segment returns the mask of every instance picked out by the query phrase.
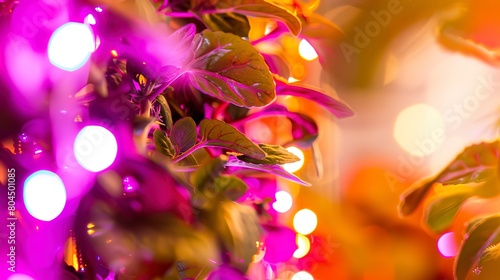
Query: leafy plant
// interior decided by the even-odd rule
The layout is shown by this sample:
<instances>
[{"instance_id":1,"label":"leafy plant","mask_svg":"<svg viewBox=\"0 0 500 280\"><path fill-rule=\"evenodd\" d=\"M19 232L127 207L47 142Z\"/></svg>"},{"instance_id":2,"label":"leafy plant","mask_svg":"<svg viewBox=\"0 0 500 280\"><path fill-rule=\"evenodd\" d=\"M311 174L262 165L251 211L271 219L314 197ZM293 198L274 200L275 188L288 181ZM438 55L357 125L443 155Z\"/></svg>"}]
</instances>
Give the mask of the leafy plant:
<instances>
[{"instance_id":1,"label":"leafy plant","mask_svg":"<svg viewBox=\"0 0 500 280\"><path fill-rule=\"evenodd\" d=\"M285 170L282 165L300 160L282 146L294 145L309 148L318 136L318 126L311 117L289 110L280 103L280 96L292 96L316 102L337 117L350 117L354 112L339 99L306 85L289 84L269 61L270 54L260 53L248 38L251 28L248 17L265 19L275 23L278 27L271 36L262 34L259 43L287 33L297 36L306 25L306 15L292 7L288 7L261 0L192 1L157 1L154 6L160 14L164 14L171 26L178 25L177 30L164 38L148 37L142 38L143 34L122 34L122 38L108 49L108 64L103 72L107 86L101 91L90 92L82 104L89 107L89 121L97 121L105 116L115 125L126 123L132 131L134 145L140 155L132 153L121 158L119 163L100 175L93 189L82 199L75 228L79 245L82 249L88 275L97 275L102 267L117 273L119 277L167 277L189 279L208 276L215 279L223 271L231 271L235 279L243 278L262 238L262 223L269 224L268 216L262 205L270 200L266 197L248 197L249 186L246 179L254 177L275 181L277 176L305 186L311 185ZM291 141L287 143L257 143L246 134L245 123L265 117L286 118L291 122ZM120 178L135 177L141 187L122 196L115 194L116 186L121 184ZM124 103L133 111L125 117L121 112L106 109L117 100ZM153 44L160 41L169 52L155 53L144 47ZM148 257L141 256L138 252L147 252ZM153 4L148 3L144 9L148 10ZM129 135L126 128L123 142ZM92 224L92 235L87 231ZM108 223L114 226L106 230ZM114 240L108 245L105 240Z\"/></svg>"},{"instance_id":2,"label":"leafy plant","mask_svg":"<svg viewBox=\"0 0 500 280\"><path fill-rule=\"evenodd\" d=\"M408 215L414 212L420 204L424 204L424 221L434 232L441 232L448 229L453 222L456 215L465 201L476 199L491 199L500 195L499 169L499 154L500 150L499 141L488 143L481 143L468 147L461 153L442 171L434 177L409 189L402 196L399 209L402 215ZM476 218L469 221L455 264L455 277L459 280L468 279L468 275L475 275L477 279L493 279L499 262L498 247L500 243L500 221L497 213Z\"/></svg>"}]
</instances>

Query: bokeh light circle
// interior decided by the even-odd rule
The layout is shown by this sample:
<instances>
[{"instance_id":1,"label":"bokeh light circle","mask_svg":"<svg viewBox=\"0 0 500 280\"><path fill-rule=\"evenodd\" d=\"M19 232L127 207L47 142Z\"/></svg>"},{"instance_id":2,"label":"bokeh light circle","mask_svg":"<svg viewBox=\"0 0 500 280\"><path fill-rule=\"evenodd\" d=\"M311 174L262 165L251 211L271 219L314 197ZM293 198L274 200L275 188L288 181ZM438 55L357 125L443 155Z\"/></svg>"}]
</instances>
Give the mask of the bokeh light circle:
<instances>
[{"instance_id":1,"label":"bokeh light circle","mask_svg":"<svg viewBox=\"0 0 500 280\"><path fill-rule=\"evenodd\" d=\"M419 103L406 108L399 113L393 128L393 134L396 141L404 150L414 155L422 157L432 154L440 147L444 140L445 128L443 116L438 110L433 107L423 103Z\"/></svg>"},{"instance_id":2,"label":"bokeh light circle","mask_svg":"<svg viewBox=\"0 0 500 280\"><path fill-rule=\"evenodd\" d=\"M28 212L36 219L44 221L50 221L56 218L64 209L66 202L66 190L62 181L58 175L50 171L44 170L40 170L30 175L24 182L23 195L23 200Z\"/></svg>"},{"instance_id":3,"label":"bokeh light circle","mask_svg":"<svg viewBox=\"0 0 500 280\"><path fill-rule=\"evenodd\" d=\"M316 229L317 223L317 218L316 214L312 211L308 209L302 209L296 213L293 219L293 223L295 231L301 234L306 235L310 234L311 233Z\"/></svg>"},{"instance_id":4,"label":"bokeh light circle","mask_svg":"<svg viewBox=\"0 0 500 280\"><path fill-rule=\"evenodd\" d=\"M293 173L301 169L304 163L304 154L299 148L295 147L291 146L293 147L289 147L285 149L299 158L299 161L285 164L284 163L283 168L287 171L291 173Z\"/></svg>"},{"instance_id":5,"label":"bokeh light circle","mask_svg":"<svg viewBox=\"0 0 500 280\"><path fill-rule=\"evenodd\" d=\"M297 234L297 238L296 242L298 247L298 249L294 252L293 257L298 259L303 257L309 253L310 249L310 243L309 239L305 236L301 234Z\"/></svg>"},{"instance_id":6,"label":"bokeh light circle","mask_svg":"<svg viewBox=\"0 0 500 280\"><path fill-rule=\"evenodd\" d=\"M61 26L54 31L49 41L48 50L48 56L50 63L61 69L68 71L74 71L82 67L87 62L95 48L95 44L93 32L88 25L74 22L70 22Z\"/></svg>"},{"instance_id":7,"label":"bokeh light circle","mask_svg":"<svg viewBox=\"0 0 500 280\"><path fill-rule=\"evenodd\" d=\"M81 166L87 170L93 172L99 172L109 167L114 161L117 154L118 148L116 139L112 133L104 127L91 125L85 127L78 133L74 142L74 154L76 159Z\"/></svg>"},{"instance_id":8,"label":"bokeh light circle","mask_svg":"<svg viewBox=\"0 0 500 280\"><path fill-rule=\"evenodd\" d=\"M296 273L295 273L291 279L292 280L314 280L313 276L307 272L305 271L300 271Z\"/></svg>"},{"instance_id":9,"label":"bokeh light circle","mask_svg":"<svg viewBox=\"0 0 500 280\"><path fill-rule=\"evenodd\" d=\"M447 257L453 257L457 255L457 246L455 240L455 236L453 232L449 232L444 234L438 239L437 245L438 249L442 256Z\"/></svg>"},{"instance_id":10,"label":"bokeh light circle","mask_svg":"<svg viewBox=\"0 0 500 280\"><path fill-rule=\"evenodd\" d=\"M280 213L284 213L290 210L293 204L293 201L292 197L288 192L284 191L278 191L275 195L276 201L272 205L275 210Z\"/></svg>"},{"instance_id":11,"label":"bokeh light circle","mask_svg":"<svg viewBox=\"0 0 500 280\"><path fill-rule=\"evenodd\" d=\"M317 59L318 57L318 55L314 48L306 39L302 39L299 44L299 54L303 59L307 61L311 61Z\"/></svg>"}]
</instances>

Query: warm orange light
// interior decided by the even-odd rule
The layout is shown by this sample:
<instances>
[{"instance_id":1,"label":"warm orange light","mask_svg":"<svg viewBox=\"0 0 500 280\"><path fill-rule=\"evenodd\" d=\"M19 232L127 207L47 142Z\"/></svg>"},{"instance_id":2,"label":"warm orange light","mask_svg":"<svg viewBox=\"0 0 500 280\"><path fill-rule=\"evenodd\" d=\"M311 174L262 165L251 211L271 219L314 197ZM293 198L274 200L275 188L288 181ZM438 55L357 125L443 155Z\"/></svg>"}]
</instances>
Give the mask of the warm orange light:
<instances>
[{"instance_id":1,"label":"warm orange light","mask_svg":"<svg viewBox=\"0 0 500 280\"><path fill-rule=\"evenodd\" d=\"M117 57L118 55L117 51L115 50L111 50L111 53L113 57Z\"/></svg>"}]
</instances>

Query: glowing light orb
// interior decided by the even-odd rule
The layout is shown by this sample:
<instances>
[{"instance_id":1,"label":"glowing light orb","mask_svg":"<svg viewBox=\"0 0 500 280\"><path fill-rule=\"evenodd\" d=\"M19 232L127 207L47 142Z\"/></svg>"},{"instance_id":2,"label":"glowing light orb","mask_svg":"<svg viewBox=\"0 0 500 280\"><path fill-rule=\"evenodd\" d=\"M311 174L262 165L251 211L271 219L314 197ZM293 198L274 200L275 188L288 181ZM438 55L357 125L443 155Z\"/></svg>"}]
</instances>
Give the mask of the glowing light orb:
<instances>
[{"instance_id":1,"label":"glowing light orb","mask_svg":"<svg viewBox=\"0 0 500 280\"><path fill-rule=\"evenodd\" d=\"M33 280L35 279L25 274L15 273L17 274L14 274L8 277L7 280Z\"/></svg>"},{"instance_id":2,"label":"glowing light orb","mask_svg":"<svg viewBox=\"0 0 500 280\"><path fill-rule=\"evenodd\" d=\"M302 39L300 43L299 44L299 55L305 60L310 61L314 60L318 58L318 55L314 48L306 39Z\"/></svg>"},{"instance_id":3,"label":"glowing light orb","mask_svg":"<svg viewBox=\"0 0 500 280\"><path fill-rule=\"evenodd\" d=\"M85 23L90 25L94 25L96 24L96 20L94 16L91 14L89 14L85 17L84 22Z\"/></svg>"},{"instance_id":4,"label":"glowing light orb","mask_svg":"<svg viewBox=\"0 0 500 280\"><path fill-rule=\"evenodd\" d=\"M449 232L444 234L438 239L437 245L438 249L442 256L447 257L453 257L457 255L457 246L455 242L455 236L453 232Z\"/></svg>"},{"instance_id":5,"label":"glowing light orb","mask_svg":"<svg viewBox=\"0 0 500 280\"><path fill-rule=\"evenodd\" d=\"M438 149L444 141L445 135L444 123L442 115L437 109L425 104L415 104L401 111L398 116L394 125L393 134L396 141L402 148L413 155L420 156L430 155Z\"/></svg>"},{"instance_id":6,"label":"glowing light orb","mask_svg":"<svg viewBox=\"0 0 500 280\"><path fill-rule=\"evenodd\" d=\"M129 176L125 177L124 177L122 181L124 191L128 193L133 192L139 188L139 184L137 180L133 177Z\"/></svg>"},{"instance_id":7,"label":"glowing light orb","mask_svg":"<svg viewBox=\"0 0 500 280\"><path fill-rule=\"evenodd\" d=\"M298 248L294 253L293 256L295 258L301 258L305 256L309 252L310 248L310 243L309 239L305 236L301 234L297 234L297 237L296 241Z\"/></svg>"},{"instance_id":8,"label":"glowing light orb","mask_svg":"<svg viewBox=\"0 0 500 280\"><path fill-rule=\"evenodd\" d=\"M113 134L105 128L100 126L86 126L78 133L74 142L74 154L77 161L82 167L91 172L99 172L109 167L115 160L117 153L117 141Z\"/></svg>"},{"instance_id":9,"label":"glowing light orb","mask_svg":"<svg viewBox=\"0 0 500 280\"><path fill-rule=\"evenodd\" d=\"M295 231L301 234L306 235L307 235L313 232L317 226L317 218L316 214L312 211L308 209L302 209L296 213L293 219L293 223Z\"/></svg>"},{"instance_id":10,"label":"glowing light orb","mask_svg":"<svg viewBox=\"0 0 500 280\"><path fill-rule=\"evenodd\" d=\"M276 211L280 213L284 213L291 209L293 202L291 195L288 192L284 191L278 191L275 195L276 199L276 203L275 201L272 206Z\"/></svg>"},{"instance_id":11,"label":"glowing light orb","mask_svg":"<svg viewBox=\"0 0 500 280\"><path fill-rule=\"evenodd\" d=\"M305 271L300 271L293 275L294 276L290 279L293 280L314 280L313 276L307 272Z\"/></svg>"},{"instance_id":12,"label":"glowing light orb","mask_svg":"<svg viewBox=\"0 0 500 280\"><path fill-rule=\"evenodd\" d=\"M34 218L44 221L50 221L56 218L64 209L66 202L66 190L62 181L58 175L52 172L45 170L40 170L30 175L24 182L23 197L24 203L28 211Z\"/></svg>"},{"instance_id":13,"label":"glowing light orb","mask_svg":"<svg viewBox=\"0 0 500 280\"><path fill-rule=\"evenodd\" d=\"M287 171L291 173L293 173L301 169L304 163L304 155L302 151L298 148L293 146L291 147L286 148L287 150L295 155L299 158L299 161L285 164L284 163L283 168Z\"/></svg>"},{"instance_id":14,"label":"glowing light orb","mask_svg":"<svg viewBox=\"0 0 500 280\"><path fill-rule=\"evenodd\" d=\"M49 41L48 52L49 61L55 66L63 70L70 71L74 71L82 67L87 62L95 48L94 36L92 31L87 24L71 22L63 25L54 31Z\"/></svg>"}]
</instances>

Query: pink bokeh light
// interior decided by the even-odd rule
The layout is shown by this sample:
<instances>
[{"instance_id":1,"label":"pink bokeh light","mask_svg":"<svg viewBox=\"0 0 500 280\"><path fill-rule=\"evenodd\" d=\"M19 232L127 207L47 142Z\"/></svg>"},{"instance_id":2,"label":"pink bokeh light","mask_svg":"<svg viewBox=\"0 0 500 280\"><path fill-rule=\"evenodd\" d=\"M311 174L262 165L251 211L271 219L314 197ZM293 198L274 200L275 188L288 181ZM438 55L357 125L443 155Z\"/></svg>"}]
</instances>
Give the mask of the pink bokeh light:
<instances>
[{"instance_id":1,"label":"pink bokeh light","mask_svg":"<svg viewBox=\"0 0 500 280\"><path fill-rule=\"evenodd\" d=\"M438 249L442 256L449 258L449 257L453 257L457 255L457 247L455 239L455 235L453 232L449 232L444 234L438 239L437 245Z\"/></svg>"}]
</instances>

